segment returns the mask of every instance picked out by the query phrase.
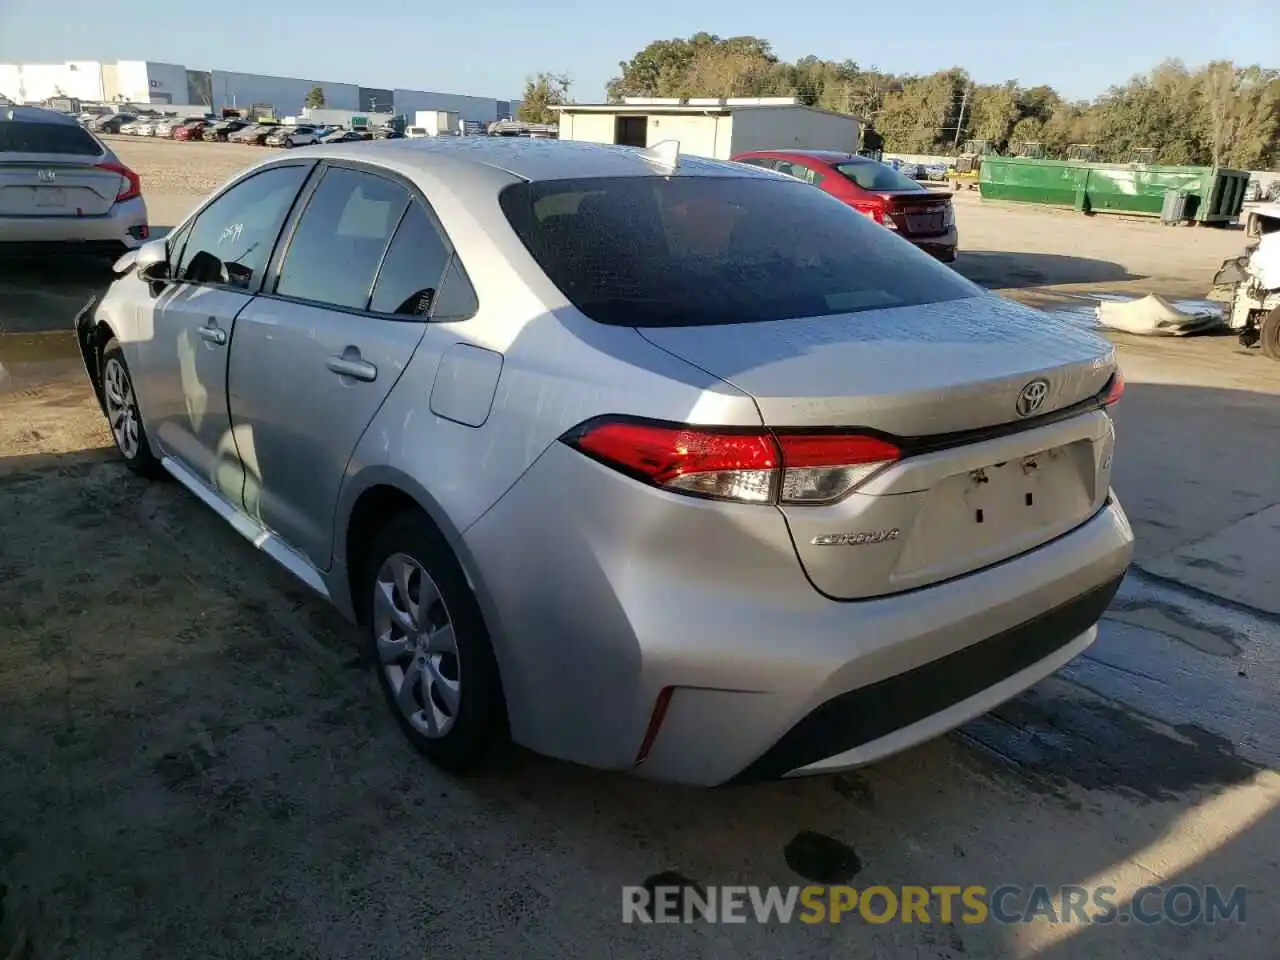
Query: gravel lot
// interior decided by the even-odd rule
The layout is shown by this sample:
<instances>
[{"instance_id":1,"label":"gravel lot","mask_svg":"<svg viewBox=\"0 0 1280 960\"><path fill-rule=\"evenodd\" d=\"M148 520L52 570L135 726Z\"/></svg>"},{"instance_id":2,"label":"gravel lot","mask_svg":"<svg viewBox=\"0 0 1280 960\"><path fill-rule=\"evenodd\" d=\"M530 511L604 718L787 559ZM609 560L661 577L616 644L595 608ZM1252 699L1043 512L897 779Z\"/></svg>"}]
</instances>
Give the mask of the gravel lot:
<instances>
[{"instance_id":1,"label":"gravel lot","mask_svg":"<svg viewBox=\"0 0 1280 960\"><path fill-rule=\"evenodd\" d=\"M1229 337L1169 343L1116 338L1131 387L1120 411L1116 485L1140 536L1140 559L1088 656L1006 707L953 735L855 774L731 790L693 791L596 773L509 750L491 773L459 781L434 772L403 743L348 627L174 484L140 482L118 466L65 327L102 272L76 266L25 265L0 271L0 699L0 957L21 940L40 958L225 958L638 957L1203 958L1280 956L1280 917L1272 893L1280 856L1279 594L1267 564L1246 565L1242 556L1277 556L1275 533L1248 526L1276 514L1280 475L1280 366L1239 351ZM794 884L843 878L855 884L1113 884L1122 898L1144 883L1247 886L1245 923L1183 926L931 924L623 926L620 887L668 874L703 884ZM1238 232L1181 229L991 205L960 195L961 270L985 285L1053 310L1085 290L1201 295L1219 261L1239 249ZM265 149L122 139L114 147L141 174L154 224L171 226L198 200Z\"/></svg>"}]
</instances>

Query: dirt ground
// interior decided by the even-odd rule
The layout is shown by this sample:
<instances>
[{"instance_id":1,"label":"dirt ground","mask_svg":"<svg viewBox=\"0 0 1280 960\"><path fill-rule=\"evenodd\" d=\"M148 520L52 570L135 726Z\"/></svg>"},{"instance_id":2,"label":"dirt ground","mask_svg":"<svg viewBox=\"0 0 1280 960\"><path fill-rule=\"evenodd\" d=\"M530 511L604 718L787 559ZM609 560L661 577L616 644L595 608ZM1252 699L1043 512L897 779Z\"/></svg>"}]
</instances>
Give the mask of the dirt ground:
<instances>
[{"instance_id":1,"label":"dirt ground","mask_svg":"<svg viewBox=\"0 0 1280 960\"><path fill-rule=\"evenodd\" d=\"M440 956L798 958L1273 958L1280 954L1280 914L1272 894L1280 860L1280 655L1280 591L1270 570L1280 552L1280 368L1218 336L1170 343L1115 337L1130 386L1119 411L1116 486L1139 535L1139 559L1089 652L1051 680L953 735L853 774L737 789L694 791L584 770L510 749L487 774L456 780L432 770L400 738L350 628L172 482L143 483L118 466L66 329L75 310L104 277L81 266L25 266L0 269L0 915L0 959L20 940L38 958L419 958ZM621 923L621 887L665 876L705 885L848 881L853 884L1114 885L1117 903L1146 883L1247 888L1243 922L1179 925L932 922L638 926ZM1049 310L1070 309L1088 291L1200 296L1219 261L1239 249L1239 234L989 205L960 196L961 270L982 284ZM206 192L265 151L249 147L119 140L116 149L141 174L154 224L170 227Z\"/></svg>"}]
</instances>

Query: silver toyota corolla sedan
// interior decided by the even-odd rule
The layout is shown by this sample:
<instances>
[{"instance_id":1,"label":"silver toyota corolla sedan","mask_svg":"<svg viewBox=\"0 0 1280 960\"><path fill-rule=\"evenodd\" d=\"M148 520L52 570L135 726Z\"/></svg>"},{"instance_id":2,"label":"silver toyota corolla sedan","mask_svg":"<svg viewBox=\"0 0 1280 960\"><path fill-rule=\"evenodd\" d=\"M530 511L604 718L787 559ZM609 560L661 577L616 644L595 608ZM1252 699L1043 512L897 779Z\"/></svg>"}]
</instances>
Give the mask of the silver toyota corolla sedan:
<instances>
[{"instance_id":1,"label":"silver toyota corolla sedan","mask_svg":"<svg viewBox=\"0 0 1280 960\"><path fill-rule=\"evenodd\" d=\"M1109 486L1115 434L1109 408L1123 388L1111 346L1096 337L986 292L819 190L773 172L653 151L529 139L447 138L325 145L279 155L238 175L167 237L119 260L115 285L75 321L87 369L125 461L140 474L170 473L256 545L362 626L388 700L405 733L432 761L452 770L474 765L500 736L575 762L701 785L840 770L904 749L985 712L1064 665L1087 647L1132 557L1132 531Z\"/></svg>"},{"instance_id":2,"label":"silver toyota corolla sedan","mask_svg":"<svg viewBox=\"0 0 1280 960\"><path fill-rule=\"evenodd\" d=\"M34 254L71 252L116 257L143 244L150 234L138 176L123 164L103 142L69 116L43 109L0 105L0 253Z\"/></svg>"}]
</instances>

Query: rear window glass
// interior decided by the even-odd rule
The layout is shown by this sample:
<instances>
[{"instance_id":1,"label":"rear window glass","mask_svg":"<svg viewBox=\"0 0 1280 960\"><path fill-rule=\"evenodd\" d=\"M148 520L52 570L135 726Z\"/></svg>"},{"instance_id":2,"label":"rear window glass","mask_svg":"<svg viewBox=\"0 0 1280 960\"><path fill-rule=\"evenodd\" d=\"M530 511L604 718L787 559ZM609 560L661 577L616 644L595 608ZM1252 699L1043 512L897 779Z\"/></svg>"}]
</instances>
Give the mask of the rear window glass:
<instances>
[{"instance_id":1,"label":"rear window glass","mask_svg":"<svg viewBox=\"0 0 1280 960\"><path fill-rule=\"evenodd\" d=\"M887 165L872 161L836 163L837 171L863 189L874 191L921 191L926 190L919 183Z\"/></svg>"},{"instance_id":2,"label":"rear window glass","mask_svg":"<svg viewBox=\"0 0 1280 960\"><path fill-rule=\"evenodd\" d=\"M97 140L79 125L11 120L0 121L0 153L21 153L58 154L84 156L99 156L104 153Z\"/></svg>"},{"instance_id":3,"label":"rear window glass","mask_svg":"<svg viewBox=\"0 0 1280 960\"><path fill-rule=\"evenodd\" d=\"M512 227L551 281L579 310L601 323L629 326L676 326L750 322L829 315L945 301L980 295L980 289L918 249L827 194L804 183L760 177L607 177L515 184L503 190L499 201Z\"/></svg>"}]
</instances>

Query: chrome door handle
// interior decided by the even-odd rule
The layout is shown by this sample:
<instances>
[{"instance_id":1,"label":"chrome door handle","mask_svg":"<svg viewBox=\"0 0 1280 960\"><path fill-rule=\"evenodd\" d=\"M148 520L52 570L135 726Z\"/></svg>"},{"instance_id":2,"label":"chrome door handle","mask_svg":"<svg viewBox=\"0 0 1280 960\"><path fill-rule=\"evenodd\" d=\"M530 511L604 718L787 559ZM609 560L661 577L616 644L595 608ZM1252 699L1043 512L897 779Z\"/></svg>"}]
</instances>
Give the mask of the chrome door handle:
<instances>
[{"instance_id":1,"label":"chrome door handle","mask_svg":"<svg viewBox=\"0 0 1280 960\"><path fill-rule=\"evenodd\" d=\"M377 369L375 365L362 359L352 359L341 356L331 356L327 362L327 367L331 372L343 376L348 376L362 381L371 382L376 379Z\"/></svg>"},{"instance_id":2,"label":"chrome door handle","mask_svg":"<svg viewBox=\"0 0 1280 960\"><path fill-rule=\"evenodd\" d=\"M216 326L202 326L199 331L201 338L208 342L218 345L224 345L227 341L227 335L226 331Z\"/></svg>"}]
</instances>

